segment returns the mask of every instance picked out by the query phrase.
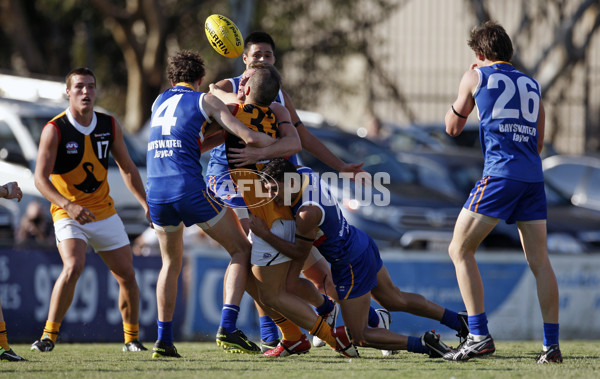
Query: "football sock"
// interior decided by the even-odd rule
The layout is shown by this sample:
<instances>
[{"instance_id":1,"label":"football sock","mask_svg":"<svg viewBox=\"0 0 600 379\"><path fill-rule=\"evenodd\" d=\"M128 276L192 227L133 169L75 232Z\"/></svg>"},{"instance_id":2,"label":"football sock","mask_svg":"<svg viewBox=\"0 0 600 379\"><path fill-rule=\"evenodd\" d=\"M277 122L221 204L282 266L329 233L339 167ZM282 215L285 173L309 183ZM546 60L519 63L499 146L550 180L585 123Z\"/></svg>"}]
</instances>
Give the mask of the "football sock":
<instances>
[{"instance_id":1,"label":"football sock","mask_svg":"<svg viewBox=\"0 0 600 379\"><path fill-rule=\"evenodd\" d=\"M7 333L5 321L1 321L3 322L0 322L0 347L1 347L5 350L10 350L10 348L7 339Z\"/></svg>"},{"instance_id":2,"label":"football sock","mask_svg":"<svg viewBox=\"0 0 600 379\"><path fill-rule=\"evenodd\" d=\"M278 339L279 337L277 325L270 316L266 315L259 318L260 323L260 330L261 340L267 342L273 341Z\"/></svg>"},{"instance_id":3,"label":"football sock","mask_svg":"<svg viewBox=\"0 0 600 379\"><path fill-rule=\"evenodd\" d=\"M487 317L485 312L477 315L472 316L468 315L468 321L470 332L475 338L475 341L479 341L488 335L489 331L487 326L488 322ZM479 339L476 337L482 337Z\"/></svg>"},{"instance_id":4,"label":"football sock","mask_svg":"<svg viewBox=\"0 0 600 379\"><path fill-rule=\"evenodd\" d=\"M297 341L301 339L303 334L302 330L295 324L284 317L279 318L274 320L274 321L282 332L282 339L289 341Z\"/></svg>"},{"instance_id":5,"label":"football sock","mask_svg":"<svg viewBox=\"0 0 600 379\"><path fill-rule=\"evenodd\" d=\"M551 345L558 344L559 338L559 324L549 323L544 323L543 328L543 344L544 348L549 348Z\"/></svg>"},{"instance_id":6,"label":"football sock","mask_svg":"<svg viewBox=\"0 0 600 379\"><path fill-rule=\"evenodd\" d=\"M124 340L125 344L126 344L133 341L138 339L139 335L139 324L131 324L123 322Z\"/></svg>"},{"instance_id":7,"label":"football sock","mask_svg":"<svg viewBox=\"0 0 600 379\"><path fill-rule=\"evenodd\" d=\"M442 324L456 331L460 331L461 329L461 325L457 312L447 309L445 309L444 313L440 322Z\"/></svg>"},{"instance_id":8,"label":"football sock","mask_svg":"<svg viewBox=\"0 0 600 379\"><path fill-rule=\"evenodd\" d=\"M323 295L324 301L320 306L315 308L316 312L321 316L325 316L331 312L334 308L334 303L327 295Z\"/></svg>"},{"instance_id":9,"label":"football sock","mask_svg":"<svg viewBox=\"0 0 600 379\"><path fill-rule=\"evenodd\" d=\"M324 318L319 316L316 322L312 328L309 332L311 335L315 336L315 335L325 342L331 347L335 349L337 345L335 338L332 334L332 330L329 324L328 325Z\"/></svg>"},{"instance_id":10,"label":"football sock","mask_svg":"<svg viewBox=\"0 0 600 379\"><path fill-rule=\"evenodd\" d=\"M229 304L224 304L222 311L220 326L224 328L226 332L231 333L235 332L237 328L236 329L237 318L241 307L235 305Z\"/></svg>"},{"instance_id":11,"label":"football sock","mask_svg":"<svg viewBox=\"0 0 600 379\"><path fill-rule=\"evenodd\" d=\"M44 328L42 338L40 339L48 338L52 340L55 344L57 339L59 330L61 323L55 322L54 322L47 320Z\"/></svg>"},{"instance_id":12,"label":"football sock","mask_svg":"<svg viewBox=\"0 0 600 379\"><path fill-rule=\"evenodd\" d=\"M158 332L158 340L160 340L164 343L169 346L173 344L173 330L172 332L173 321L164 322L162 321L157 320Z\"/></svg>"},{"instance_id":13,"label":"football sock","mask_svg":"<svg viewBox=\"0 0 600 379\"><path fill-rule=\"evenodd\" d=\"M369 308L368 325L369 327L373 328L377 328L379 324L379 317L377 313L373 307L372 306Z\"/></svg>"},{"instance_id":14,"label":"football sock","mask_svg":"<svg viewBox=\"0 0 600 379\"><path fill-rule=\"evenodd\" d=\"M407 347L407 351L415 353L429 354L429 349L425 346L422 343L420 338L416 337L409 336L408 338Z\"/></svg>"}]
</instances>

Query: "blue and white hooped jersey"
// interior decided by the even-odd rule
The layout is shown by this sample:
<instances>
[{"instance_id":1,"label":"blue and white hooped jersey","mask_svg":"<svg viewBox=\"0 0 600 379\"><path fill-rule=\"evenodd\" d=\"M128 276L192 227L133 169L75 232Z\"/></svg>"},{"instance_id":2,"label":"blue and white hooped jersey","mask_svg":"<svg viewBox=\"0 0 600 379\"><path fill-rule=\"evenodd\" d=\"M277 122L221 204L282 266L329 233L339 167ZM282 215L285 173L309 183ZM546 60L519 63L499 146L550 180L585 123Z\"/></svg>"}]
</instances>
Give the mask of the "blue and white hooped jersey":
<instances>
[{"instance_id":1,"label":"blue and white hooped jersey","mask_svg":"<svg viewBox=\"0 0 600 379\"><path fill-rule=\"evenodd\" d=\"M172 202L180 199L185 196L203 191L206 187L200 162L201 146L204 139L204 132L210 120L202 106L202 100L205 94L196 91L184 84L178 84L159 95L152 106L152 113L150 134L147 153L147 200L159 203Z\"/></svg>"},{"instance_id":2,"label":"blue and white hooped jersey","mask_svg":"<svg viewBox=\"0 0 600 379\"><path fill-rule=\"evenodd\" d=\"M222 177L224 173L228 172L228 166L225 143L213 148L210 153L211 156L208 165L206 174L207 176ZM226 79L231 82L233 89L232 93L237 93L242 75L237 77ZM285 107L285 103L282 91L280 90L274 102L280 103ZM296 155L289 158L294 164L298 163Z\"/></svg>"},{"instance_id":3,"label":"blue and white hooped jersey","mask_svg":"<svg viewBox=\"0 0 600 379\"><path fill-rule=\"evenodd\" d=\"M331 265L342 265L350 263L367 249L369 245L369 237L363 233L358 233L356 228L348 223L344 217L335 197L330 192L327 184L311 169L307 167L299 167L298 172L302 177L302 193L292 206L292 213L295 218L302 205L314 205L320 208L322 212L322 217L319 226L320 230L317 235L317 239L314 244Z\"/></svg>"},{"instance_id":4,"label":"blue and white hooped jersey","mask_svg":"<svg viewBox=\"0 0 600 379\"><path fill-rule=\"evenodd\" d=\"M539 83L530 77L516 70L511 64L504 62L496 62L492 65L475 69L479 76L479 83L473 94L479 113L480 123L480 138L485 162L483 176L490 176L501 177L530 183L543 181L543 175L540 157L537 150L538 140L538 131L537 126L540 107L541 91Z\"/></svg>"}]
</instances>

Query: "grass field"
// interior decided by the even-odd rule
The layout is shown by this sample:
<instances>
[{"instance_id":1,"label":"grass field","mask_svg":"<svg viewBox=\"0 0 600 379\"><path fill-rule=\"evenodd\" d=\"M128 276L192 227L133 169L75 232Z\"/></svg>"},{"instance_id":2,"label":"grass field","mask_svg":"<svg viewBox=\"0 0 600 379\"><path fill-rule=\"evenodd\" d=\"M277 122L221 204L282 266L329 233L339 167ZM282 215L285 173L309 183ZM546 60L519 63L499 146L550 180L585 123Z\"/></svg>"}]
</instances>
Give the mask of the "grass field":
<instances>
[{"instance_id":1,"label":"grass field","mask_svg":"<svg viewBox=\"0 0 600 379\"><path fill-rule=\"evenodd\" d=\"M53 352L48 353L30 352L29 345L19 344L10 345L14 351L26 358L28 362L0 362L0 377L21 378L151 378L160 379L200 377L213 378L321 378L325 379L340 378L479 378L600 378L600 341L567 341L560 343L565 362L561 364L537 365L535 361L541 342L518 342L496 341L496 354L489 357L462 363L446 362L440 359L431 359L426 356L403 352L390 357L383 357L380 352L372 349L360 348L361 358L350 359L342 357L326 347L312 349L308 354L277 359L255 356L225 353L213 343L177 343L178 352L184 357L180 359L151 359L151 353L122 353L120 344L58 344ZM152 347L151 343L146 343L146 347Z\"/></svg>"}]
</instances>

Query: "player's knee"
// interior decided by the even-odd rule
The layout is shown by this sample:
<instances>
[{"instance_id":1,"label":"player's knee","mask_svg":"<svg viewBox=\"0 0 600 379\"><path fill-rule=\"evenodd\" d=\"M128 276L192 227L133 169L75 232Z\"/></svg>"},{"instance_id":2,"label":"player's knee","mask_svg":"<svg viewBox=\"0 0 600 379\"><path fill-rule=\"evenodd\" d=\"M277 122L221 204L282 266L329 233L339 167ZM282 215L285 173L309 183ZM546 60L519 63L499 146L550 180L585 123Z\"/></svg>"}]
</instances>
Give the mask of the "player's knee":
<instances>
[{"instance_id":1,"label":"player's knee","mask_svg":"<svg viewBox=\"0 0 600 379\"><path fill-rule=\"evenodd\" d=\"M64 278L68 281L77 281L81 275L83 271L84 267L84 262L74 261L76 262L65 263L63 267L62 274Z\"/></svg>"},{"instance_id":2,"label":"player's knee","mask_svg":"<svg viewBox=\"0 0 600 379\"><path fill-rule=\"evenodd\" d=\"M268 291L261 291L259 298L261 303L268 307L276 309L278 308L278 295L279 294Z\"/></svg>"},{"instance_id":3,"label":"player's knee","mask_svg":"<svg viewBox=\"0 0 600 379\"><path fill-rule=\"evenodd\" d=\"M240 244L234 248L228 250L231 258L231 262L234 263L246 264L249 265L251 252L251 245Z\"/></svg>"},{"instance_id":4,"label":"player's knee","mask_svg":"<svg viewBox=\"0 0 600 379\"><path fill-rule=\"evenodd\" d=\"M448 249L449 255L453 263L455 264L463 260L464 260L465 256L470 254L474 254L474 251L471 252L458 244L451 242Z\"/></svg>"}]
</instances>

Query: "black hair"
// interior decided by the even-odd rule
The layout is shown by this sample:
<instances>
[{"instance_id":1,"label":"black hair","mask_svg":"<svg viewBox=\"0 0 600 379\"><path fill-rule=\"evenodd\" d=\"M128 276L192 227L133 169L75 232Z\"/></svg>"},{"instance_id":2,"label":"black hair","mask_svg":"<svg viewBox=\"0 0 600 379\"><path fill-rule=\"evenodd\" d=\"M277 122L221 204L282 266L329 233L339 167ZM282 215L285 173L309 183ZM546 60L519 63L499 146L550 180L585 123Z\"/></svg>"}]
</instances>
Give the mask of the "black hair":
<instances>
[{"instance_id":1,"label":"black hair","mask_svg":"<svg viewBox=\"0 0 600 379\"><path fill-rule=\"evenodd\" d=\"M266 43L272 46L273 52L274 54L275 50L275 44L273 39L268 33L260 31L256 31L258 32L253 32L249 34L246 38L244 42L244 53L248 53L247 52L249 48L252 44L262 43Z\"/></svg>"}]
</instances>

